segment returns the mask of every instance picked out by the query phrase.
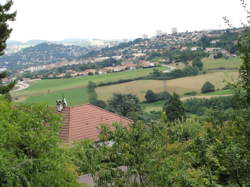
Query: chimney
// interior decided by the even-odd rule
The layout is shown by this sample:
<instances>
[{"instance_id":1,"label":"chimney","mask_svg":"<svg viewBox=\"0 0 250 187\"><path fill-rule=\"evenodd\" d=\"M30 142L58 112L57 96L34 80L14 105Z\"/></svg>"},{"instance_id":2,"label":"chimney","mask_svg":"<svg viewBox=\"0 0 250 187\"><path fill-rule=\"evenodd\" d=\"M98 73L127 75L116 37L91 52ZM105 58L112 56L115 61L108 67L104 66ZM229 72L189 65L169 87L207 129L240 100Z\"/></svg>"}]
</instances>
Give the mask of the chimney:
<instances>
[{"instance_id":1,"label":"chimney","mask_svg":"<svg viewBox=\"0 0 250 187\"><path fill-rule=\"evenodd\" d=\"M56 103L57 106L56 107L58 112L62 112L65 107L67 107L67 102L65 98L61 99L63 100L57 100Z\"/></svg>"}]
</instances>

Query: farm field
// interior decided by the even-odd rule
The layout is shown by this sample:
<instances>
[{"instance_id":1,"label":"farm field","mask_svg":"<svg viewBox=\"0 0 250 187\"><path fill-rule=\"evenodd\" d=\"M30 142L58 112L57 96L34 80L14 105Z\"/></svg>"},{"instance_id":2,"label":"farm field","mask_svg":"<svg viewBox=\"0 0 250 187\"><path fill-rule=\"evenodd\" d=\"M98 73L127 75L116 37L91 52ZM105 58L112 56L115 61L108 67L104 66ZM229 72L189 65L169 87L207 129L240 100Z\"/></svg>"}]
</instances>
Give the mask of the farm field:
<instances>
[{"instance_id":1,"label":"farm field","mask_svg":"<svg viewBox=\"0 0 250 187\"><path fill-rule=\"evenodd\" d=\"M205 94L200 94L196 96L187 96L181 97L182 102L183 101L193 98L205 98L209 99L208 98L224 96L231 95L233 93L232 90L219 90L221 91L217 91ZM161 100L163 101L159 101L152 103L146 103L142 104L143 109L145 112L156 111L162 111L162 108L165 102L165 101Z\"/></svg>"},{"instance_id":2,"label":"farm field","mask_svg":"<svg viewBox=\"0 0 250 187\"><path fill-rule=\"evenodd\" d=\"M65 79L60 79L42 80L34 82L30 87L24 90L17 92L13 92L12 95L15 101L25 102L30 103L45 103L50 105L54 105L56 100L60 98L64 95L72 105L87 103L89 97L87 92L86 87L89 81L92 81L98 83L104 82L115 81L122 79L128 79L140 77L145 76L152 72L153 68L148 69L140 69L131 71L112 73L104 75L98 75L82 77L71 78ZM158 70L165 70L165 67L159 67Z\"/></svg>"},{"instance_id":3,"label":"farm field","mask_svg":"<svg viewBox=\"0 0 250 187\"><path fill-rule=\"evenodd\" d=\"M113 93L129 93L137 95L141 101L145 100L144 96L145 96L146 91L150 89L157 93L164 91L164 87L166 87L168 92L172 93L175 92L181 95L185 94L183 93L194 91L199 92L203 84L207 81L209 81L215 85L215 87L220 89L224 87L228 83L226 82L231 82L237 78L238 74L237 72L214 72L206 74L190 77L179 78L177 79L165 81L159 80L141 80L125 83L120 84L101 87L98 87L96 90L99 99L107 100L111 97Z\"/></svg>"},{"instance_id":4,"label":"farm field","mask_svg":"<svg viewBox=\"0 0 250 187\"><path fill-rule=\"evenodd\" d=\"M204 68L205 70L218 69L234 69L239 68L242 63L242 59L241 61L240 57L231 57L233 58L225 59L224 58L218 59L212 59L206 58L202 60L203 64L204 64Z\"/></svg>"}]
</instances>

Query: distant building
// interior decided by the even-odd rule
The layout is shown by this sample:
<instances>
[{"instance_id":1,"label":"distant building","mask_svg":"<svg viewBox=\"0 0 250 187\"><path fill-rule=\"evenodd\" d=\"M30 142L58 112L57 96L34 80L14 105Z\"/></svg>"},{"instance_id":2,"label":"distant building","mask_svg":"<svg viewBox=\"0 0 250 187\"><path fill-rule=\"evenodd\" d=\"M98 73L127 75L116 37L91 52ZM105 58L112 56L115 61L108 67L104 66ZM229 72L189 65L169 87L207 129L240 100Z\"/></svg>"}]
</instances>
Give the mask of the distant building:
<instances>
[{"instance_id":1,"label":"distant building","mask_svg":"<svg viewBox=\"0 0 250 187\"><path fill-rule=\"evenodd\" d=\"M172 34L177 34L178 32L177 27L173 27L171 30Z\"/></svg>"},{"instance_id":2,"label":"distant building","mask_svg":"<svg viewBox=\"0 0 250 187\"><path fill-rule=\"evenodd\" d=\"M146 61L140 61L138 65L139 66L145 68L154 67L155 65L156 64Z\"/></svg>"},{"instance_id":3,"label":"distant building","mask_svg":"<svg viewBox=\"0 0 250 187\"><path fill-rule=\"evenodd\" d=\"M133 62L129 62L129 63L124 64L125 67L130 70L135 70L137 66L138 65L131 63Z\"/></svg>"}]
</instances>

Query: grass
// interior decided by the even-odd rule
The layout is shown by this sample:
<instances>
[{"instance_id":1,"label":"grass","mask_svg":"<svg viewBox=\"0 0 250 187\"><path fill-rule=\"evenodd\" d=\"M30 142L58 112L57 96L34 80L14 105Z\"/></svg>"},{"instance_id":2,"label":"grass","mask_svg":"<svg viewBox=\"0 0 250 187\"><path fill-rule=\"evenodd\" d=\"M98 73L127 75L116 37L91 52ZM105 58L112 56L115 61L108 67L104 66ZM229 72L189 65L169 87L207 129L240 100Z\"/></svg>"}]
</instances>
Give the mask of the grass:
<instances>
[{"instance_id":1,"label":"grass","mask_svg":"<svg viewBox=\"0 0 250 187\"><path fill-rule=\"evenodd\" d=\"M122 79L135 78L145 76L152 72L153 68L148 69L141 69L130 71L120 72L103 75L98 75L82 77L63 79L58 79L42 80L34 82L30 87L24 90L17 92L13 92L12 95L15 101L31 103L45 103L49 105L54 105L56 100L64 95L67 97L69 102L73 105L87 103L89 96L87 92L87 88L86 87L89 81L92 81L97 83L115 81ZM159 67L160 70L165 70L165 67Z\"/></svg>"},{"instance_id":2,"label":"grass","mask_svg":"<svg viewBox=\"0 0 250 187\"><path fill-rule=\"evenodd\" d=\"M55 101L62 98L62 96L64 96L68 102L69 105L73 106L79 104L83 104L88 103L89 97L89 96L88 92L86 88L82 87L83 88L78 88L67 90L63 90L59 91L49 94L45 94L37 96L32 96L28 97L25 101L25 103L42 103L50 105L50 106L55 105L56 102Z\"/></svg>"},{"instance_id":3,"label":"grass","mask_svg":"<svg viewBox=\"0 0 250 187\"><path fill-rule=\"evenodd\" d=\"M142 104L142 105L144 112L158 111L162 111L162 108L165 102L166 101L159 101L152 103L148 103Z\"/></svg>"},{"instance_id":4,"label":"grass","mask_svg":"<svg viewBox=\"0 0 250 187\"><path fill-rule=\"evenodd\" d=\"M242 60L238 57L231 57L233 58L226 59L220 58L222 59L212 59L206 58L202 60L203 64L204 64L204 68L205 70L220 69L237 69L241 66L242 62Z\"/></svg>"},{"instance_id":5,"label":"grass","mask_svg":"<svg viewBox=\"0 0 250 187\"><path fill-rule=\"evenodd\" d=\"M229 89L225 90L221 90L217 91L204 94L198 94L202 96L206 96L221 95L228 95L233 94L233 90Z\"/></svg>"},{"instance_id":6,"label":"grass","mask_svg":"<svg viewBox=\"0 0 250 187\"><path fill-rule=\"evenodd\" d=\"M199 93L202 86L206 81L209 81L216 86L215 87L220 89L224 87L228 83L226 82L231 82L237 78L238 74L237 72L215 72L191 77L187 77L171 80L166 81L158 80L141 80L125 83L114 85L99 87L96 89L99 99L107 100L111 97L113 93L129 93L137 95L141 101L145 100L144 96L145 96L146 91L150 89L157 93L164 91L164 87L170 93L176 92L180 95L184 95L184 93L188 92L195 91Z\"/></svg>"}]
</instances>

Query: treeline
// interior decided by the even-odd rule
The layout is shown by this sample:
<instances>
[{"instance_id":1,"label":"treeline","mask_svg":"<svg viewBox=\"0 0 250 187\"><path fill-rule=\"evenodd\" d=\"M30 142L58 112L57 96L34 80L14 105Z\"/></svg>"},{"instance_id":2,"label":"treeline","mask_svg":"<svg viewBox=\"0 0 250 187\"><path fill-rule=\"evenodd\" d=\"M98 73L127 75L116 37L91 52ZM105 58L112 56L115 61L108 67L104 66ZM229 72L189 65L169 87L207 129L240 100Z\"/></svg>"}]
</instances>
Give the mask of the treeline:
<instances>
[{"instance_id":1,"label":"treeline","mask_svg":"<svg viewBox=\"0 0 250 187\"><path fill-rule=\"evenodd\" d=\"M186 62L194 60L196 58L203 58L208 56L209 55L202 50L195 51L187 50L183 50L177 49L171 48L173 49L166 50L162 52L154 52L150 53L148 58L146 59L148 60L152 60L155 58L160 57L164 59L166 63L181 62L186 63Z\"/></svg>"},{"instance_id":2,"label":"treeline","mask_svg":"<svg viewBox=\"0 0 250 187\"><path fill-rule=\"evenodd\" d=\"M198 68L190 66L186 66L185 68L181 69L177 69L170 71L172 72L164 73L158 70L154 70L154 72L146 78L149 78L147 79L162 80L168 80L184 77L189 76L193 76L198 75L200 71L199 70Z\"/></svg>"},{"instance_id":3,"label":"treeline","mask_svg":"<svg viewBox=\"0 0 250 187\"><path fill-rule=\"evenodd\" d=\"M233 96L225 96L223 97L218 97L206 99L201 99L195 98L189 99L183 102L185 110L188 113L199 115L205 115L208 109L217 110L226 110L231 109L235 106L235 102L233 98Z\"/></svg>"},{"instance_id":4,"label":"treeline","mask_svg":"<svg viewBox=\"0 0 250 187\"><path fill-rule=\"evenodd\" d=\"M77 64L64 66L53 69L53 73L52 74L51 70L43 70L35 72L25 72L23 75L23 77L30 78L37 78L41 76L42 75L44 79L49 78L48 76L51 74L57 75L58 74L66 73L65 78L69 78L70 76L70 74L66 72L68 71L72 71L79 72L89 69L101 69L105 67L109 67L114 66L121 65L121 62L122 61L111 58L108 59L100 62L95 63ZM52 79L53 79L57 77L52 77Z\"/></svg>"}]
</instances>

